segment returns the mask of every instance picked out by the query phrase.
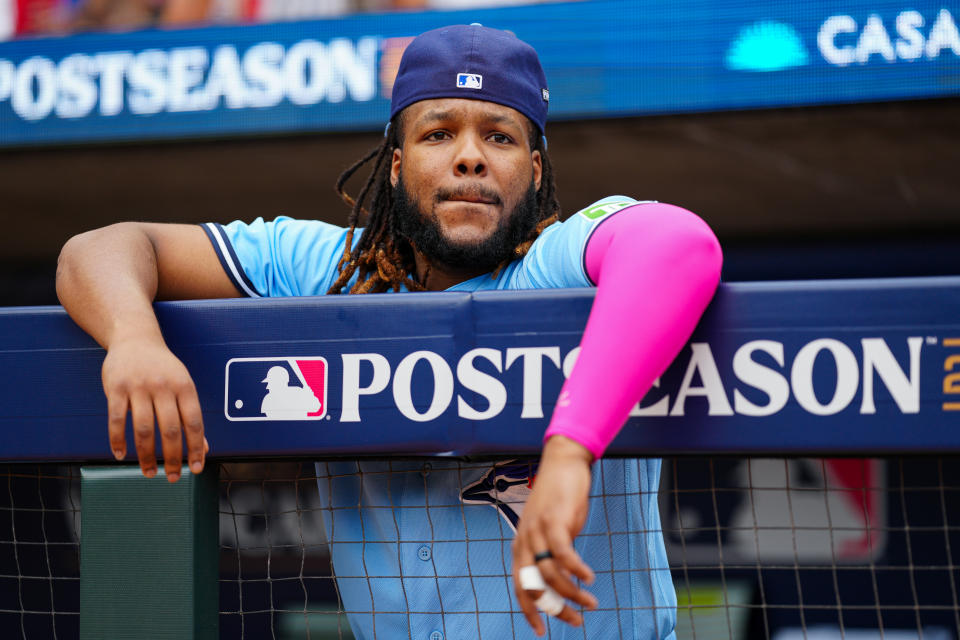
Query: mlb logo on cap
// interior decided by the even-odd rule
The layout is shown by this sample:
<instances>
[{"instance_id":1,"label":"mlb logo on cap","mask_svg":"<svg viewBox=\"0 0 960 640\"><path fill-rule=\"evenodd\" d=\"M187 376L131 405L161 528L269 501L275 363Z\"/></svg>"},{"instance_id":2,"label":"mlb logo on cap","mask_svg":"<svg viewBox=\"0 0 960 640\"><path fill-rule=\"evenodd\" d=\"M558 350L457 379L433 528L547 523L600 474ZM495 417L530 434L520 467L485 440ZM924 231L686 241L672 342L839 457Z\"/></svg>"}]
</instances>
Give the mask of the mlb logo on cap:
<instances>
[{"instance_id":1,"label":"mlb logo on cap","mask_svg":"<svg viewBox=\"0 0 960 640\"><path fill-rule=\"evenodd\" d=\"M225 417L231 421L262 421L317 420L326 417L327 363L323 357L282 357L278 358L234 358L227 362L225 380Z\"/></svg>"},{"instance_id":2,"label":"mlb logo on cap","mask_svg":"<svg viewBox=\"0 0 960 640\"><path fill-rule=\"evenodd\" d=\"M479 74L459 73L457 76L457 87L477 90L482 89L482 84L483 76Z\"/></svg>"}]
</instances>

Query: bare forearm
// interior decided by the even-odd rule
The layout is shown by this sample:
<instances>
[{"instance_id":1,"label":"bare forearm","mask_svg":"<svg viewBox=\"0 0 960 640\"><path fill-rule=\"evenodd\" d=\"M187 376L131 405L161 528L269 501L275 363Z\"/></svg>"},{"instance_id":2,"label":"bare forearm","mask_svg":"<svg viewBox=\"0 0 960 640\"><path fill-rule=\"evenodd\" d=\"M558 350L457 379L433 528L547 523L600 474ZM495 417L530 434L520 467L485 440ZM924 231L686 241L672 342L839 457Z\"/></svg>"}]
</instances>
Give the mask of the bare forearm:
<instances>
[{"instance_id":1,"label":"bare forearm","mask_svg":"<svg viewBox=\"0 0 960 640\"><path fill-rule=\"evenodd\" d=\"M123 460L127 450L127 415L130 415L137 454L143 473L150 478L157 473L156 436L159 431L167 479L174 482L180 479L184 439L192 472L201 472L208 446L203 434L202 413L196 388L185 365L172 353L164 342L151 302L157 299L225 298L239 294L222 267L203 230L197 225L122 223L76 236L63 247L58 265L57 290L61 302L77 324L107 349L101 373L107 404L109 440L116 459Z\"/></svg>"},{"instance_id":2,"label":"bare forearm","mask_svg":"<svg viewBox=\"0 0 960 640\"><path fill-rule=\"evenodd\" d=\"M152 306L158 287L157 255L149 236L134 223L121 223L81 234L70 239L61 252L58 263L56 285L59 299L76 323L106 349L116 340L132 335L142 339L153 337L162 340L159 327Z\"/></svg>"}]
</instances>

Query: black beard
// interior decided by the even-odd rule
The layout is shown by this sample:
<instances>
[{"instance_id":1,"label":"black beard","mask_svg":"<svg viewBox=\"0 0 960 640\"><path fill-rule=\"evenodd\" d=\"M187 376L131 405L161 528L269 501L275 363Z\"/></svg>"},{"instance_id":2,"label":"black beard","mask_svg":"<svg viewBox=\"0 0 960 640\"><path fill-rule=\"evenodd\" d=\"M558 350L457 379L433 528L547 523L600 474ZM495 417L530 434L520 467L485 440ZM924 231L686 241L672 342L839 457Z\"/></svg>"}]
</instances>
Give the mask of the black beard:
<instances>
[{"instance_id":1,"label":"black beard","mask_svg":"<svg viewBox=\"0 0 960 640\"><path fill-rule=\"evenodd\" d=\"M492 234L479 242L465 244L451 242L443 233L438 219L432 208L428 212L417 199L411 198L404 185L401 173L394 189L393 210L401 233L412 245L432 262L457 270L490 272L514 255L514 249L527 238L539 221L539 215L537 191L532 180L524 197L518 204L499 224ZM445 200L455 193L440 190L435 197L435 203ZM482 193L483 196L496 198L495 194Z\"/></svg>"}]
</instances>

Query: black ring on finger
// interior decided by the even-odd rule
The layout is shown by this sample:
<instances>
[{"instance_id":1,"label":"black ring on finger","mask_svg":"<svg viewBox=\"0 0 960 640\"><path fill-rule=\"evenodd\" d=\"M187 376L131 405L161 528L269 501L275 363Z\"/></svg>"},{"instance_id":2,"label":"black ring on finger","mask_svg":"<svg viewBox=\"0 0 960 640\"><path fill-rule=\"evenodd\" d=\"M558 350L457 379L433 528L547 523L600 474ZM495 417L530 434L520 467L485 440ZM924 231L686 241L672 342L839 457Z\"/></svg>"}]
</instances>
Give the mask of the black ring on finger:
<instances>
[{"instance_id":1,"label":"black ring on finger","mask_svg":"<svg viewBox=\"0 0 960 640\"><path fill-rule=\"evenodd\" d=\"M539 562L543 560L553 558L553 553L549 550L545 550L540 552L539 552L534 555L534 561Z\"/></svg>"}]
</instances>

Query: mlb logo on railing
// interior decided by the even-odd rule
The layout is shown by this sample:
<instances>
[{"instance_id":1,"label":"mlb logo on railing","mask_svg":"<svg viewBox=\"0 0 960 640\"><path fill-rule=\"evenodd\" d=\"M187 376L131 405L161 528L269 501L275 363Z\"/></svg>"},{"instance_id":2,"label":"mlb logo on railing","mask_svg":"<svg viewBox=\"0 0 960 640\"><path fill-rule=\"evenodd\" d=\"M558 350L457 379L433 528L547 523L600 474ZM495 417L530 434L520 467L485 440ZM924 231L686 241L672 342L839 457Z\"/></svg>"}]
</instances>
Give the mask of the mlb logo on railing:
<instances>
[{"instance_id":1,"label":"mlb logo on railing","mask_svg":"<svg viewBox=\"0 0 960 640\"><path fill-rule=\"evenodd\" d=\"M225 373L225 417L232 421L269 421L318 420L326 417L327 363L323 357L291 357L287 358L234 358L227 362Z\"/></svg>"},{"instance_id":2,"label":"mlb logo on railing","mask_svg":"<svg viewBox=\"0 0 960 640\"><path fill-rule=\"evenodd\" d=\"M666 475L664 495L677 495L662 505L665 516L665 538L669 553L699 562L719 562L720 550L725 561L772 563L796 562L806 564L857 563L881 556L887 544L886 533L889 528L886 509L887 487L883 462L876 459L772 459L712 460L709 480L695 467L696 461L681 463L675 478Z\"/></svg>"}]
</instances>

